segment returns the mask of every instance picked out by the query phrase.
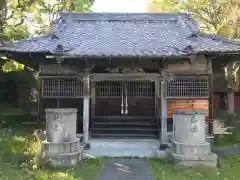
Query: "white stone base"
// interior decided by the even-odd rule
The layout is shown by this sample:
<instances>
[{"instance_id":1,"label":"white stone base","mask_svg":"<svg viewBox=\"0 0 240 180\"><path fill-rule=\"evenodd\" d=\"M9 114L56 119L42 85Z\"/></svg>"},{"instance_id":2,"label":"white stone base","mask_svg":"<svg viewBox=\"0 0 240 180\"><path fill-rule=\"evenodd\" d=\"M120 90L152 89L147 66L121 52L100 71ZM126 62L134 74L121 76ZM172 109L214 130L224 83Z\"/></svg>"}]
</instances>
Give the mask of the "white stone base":
<instances>
[{"instance_id":1,"label":"white stone base","mask_svg":"<svg viewBox=\"0 0 240 180\"><path fill-rule=\"evenodd\" d=\"M68 142L60 142L56 143L45 141L42 142L42 150L46 156L49 156L61 153L72 153L78 151L80 148L80 139L78 138L76 138L76 140Z\"/></svg>"},{"instance_id":2,"label":"white stone base","mask_svg":"<svg viewBox=\"0 0 240 180\"><path fill-rule=\"evenodd\" d=\"M174 166L177 167L182 167L180 166L187 167L200 166L204 166L216 168L217 166L217 155L213 153L210 152L208 155L202 156L198 156L188 157L181 155L170 152L170 157L172 158Z\"/></svg>"},{"instance_id":3,"label":"white stone base","mask_svg":"<svg viewBox=\"0 0 240 180\"><path fill-rule=\"evenodd\" d=\"M186 144L182 143L172 140L172 145L171 149L174 153L185 156L196 156L208 155L211 150L211 147L209 142L207 142L199 144Z\"/></svg>"},{"instance_id":4,"label":"white stone base","mask_svg":"<svg viewBox=\"0 0 240 180\"><path fill-rule=\"evenodd\" d=\"M42 154L45 160L45 161L49 162L51 166L56 167L69 167L77 165L82 159L83 155L83 146L80 145L80 141L79 138L77 138L73 141L67 142L61 142L57 143L49 142L46 141L42 142Z\"/></svg>"},{"instance_id":5,"label":"white stone base","mask_svg":"<svg viewBox=\"0 0 240 180\"><path fill-rule=\"evenodd\" d=\"M211 150L210 143L206 142L207 143L195 144L186 144L180 143L176 141L172 141L171 147L172 148L168 150L168 153L172 159L174 164L176 167L183 166L187 167L203 165L204 166L212 167L216 167L217 165L217 155L211 152Z\"/></svg>"},{"instance_id":6,"label":"white stone base","mask_svg":"<svg viewBox=\"0 0 240 180\"><path fill-rule=\"evenodd\" d=\"M70 167L75 166L81 162L83 155L83 147L81 147L77 152L62 154L57 154L53 155L50 157L49 158L50 162L49 160L51 166L56 167Z\"/></svg>"}]
</instances>

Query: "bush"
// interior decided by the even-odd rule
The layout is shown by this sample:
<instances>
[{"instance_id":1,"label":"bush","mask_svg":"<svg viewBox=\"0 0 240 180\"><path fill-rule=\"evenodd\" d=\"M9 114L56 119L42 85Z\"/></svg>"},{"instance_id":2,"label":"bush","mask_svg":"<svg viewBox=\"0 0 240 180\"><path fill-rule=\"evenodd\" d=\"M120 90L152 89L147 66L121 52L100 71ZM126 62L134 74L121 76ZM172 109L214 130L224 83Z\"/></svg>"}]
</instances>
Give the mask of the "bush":
<instances>
[{"instance_id":1,"label":"bush","mask_svg":"<svg viewBox=\"0 0 240 180\"><path fill-rule=\"evenodd\" d=\"M236 111L236 113L234 114L230 114L225 110L218 110L216 113L216 118L223 122L225 127L233 127L227 130L231 134L221 135L217 135L215 138L215 144L221 146L240 146L240 120L239 122L240 116L240 111Z\"/></svg>"},{"instance_id":2,"label":"bush","mask_svg":"<svg viewBox=\"0 0 240 180\"><path fill-rule=\"evenodd\" d=\"M11 128L15 129L17 128L21 128L25 122L31 122L36 123L36 124L38 127L42 127L42 124L37 123L37 117L36 115L32 115L31 113L23 111L21 108L15 108L10 105L6 104L1 104L0 107L0 128ZM24 128L26 128L26 125L24 125ZM32 126L29 128L33 128Z\"/></svg>"}]
</instances>

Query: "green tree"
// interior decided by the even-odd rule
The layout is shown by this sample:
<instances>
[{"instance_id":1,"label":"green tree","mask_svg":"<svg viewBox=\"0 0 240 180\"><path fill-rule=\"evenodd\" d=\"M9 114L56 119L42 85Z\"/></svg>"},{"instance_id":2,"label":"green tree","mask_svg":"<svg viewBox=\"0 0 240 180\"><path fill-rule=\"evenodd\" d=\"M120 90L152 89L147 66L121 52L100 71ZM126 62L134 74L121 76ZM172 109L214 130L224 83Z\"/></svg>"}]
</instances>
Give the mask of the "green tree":
<instances>
[{"instance_id":1,"label":"green tree","mask_svg":"<svg viewBox=\"0 0 240 180\"><path fill-rule=\"evenodd\" d=\"M179 5L180 5L179 3L172 0L153 0L148 4L147 11L154 12L175 12L179 10Z\"/></svg>"},{"instance_id":2,"label":"green tree","mask_svg":"<svg viewBox=\"0 0 240 180\"><path fill-rule=\"evenodd\" d=\"M40 34L49 32L54 22L55 21L59 18L59 14L62 10L78 12L83 12L90 11L90 8L92 4L92 0L54 0L50 1L42 0L38 0L34 7L32 7L30 12L32 16L32 18L28 18L28 21L33 25L35 29L35 33Z\"/></svg>"}]
</instances>

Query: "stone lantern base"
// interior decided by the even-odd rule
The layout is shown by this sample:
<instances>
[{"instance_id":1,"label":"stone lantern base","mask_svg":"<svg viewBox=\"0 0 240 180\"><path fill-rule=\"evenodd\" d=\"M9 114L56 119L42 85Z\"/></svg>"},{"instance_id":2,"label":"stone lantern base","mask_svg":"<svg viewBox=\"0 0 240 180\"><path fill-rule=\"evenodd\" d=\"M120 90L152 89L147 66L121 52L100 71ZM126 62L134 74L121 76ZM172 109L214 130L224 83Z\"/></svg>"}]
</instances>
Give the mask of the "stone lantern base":
<instances>
[{"instance_id":1,"label":"stone lantern base","mask_svg":"<svg viewBox=\"0 0 240 180\"><path fill-rule=\"evenodd\" d=\"M55 143L46 141L42 142L42 153L44 157L45 161L49 162L51 166L58 167L69 167L77 165L82 159L83 153L83 147L84 146L80 145L80 139L78 138L76 138L76 140L68 142L59 142Z\"/></svg>"},{"instance_id":2,"label":"stone lantern base","mask_svg":"<svg viewBox=\"0 0 240 180\"><path fill-rule=\"evenodd\" d=\"M56 167L71 167L75 166L81 162L83 155L83 148L79 149L77 152L62 154L64 153L60 154L56 154L52 156L51 155L50 165Z\"/></svg>"},{"instance_id":3,"label":"stone lantern base","mask_svg":"<svg viewBox=\"0 0 240 180\"><path fill-rule=\"evenodd\" d=\"M186 167L199 166L204 165L202 166L213 167L215 168L217 165L217 155L211 152L210 143L206 142L201 144L185 144L174 141L172 141L172 145L170 149L169 150L169 154L175 167L185 166Z\"/></svg>"},{"instance_id":4,"label":"stone lantern base","mask_svg":"<svg viewBox=\"0 0 240 180\"><path fill-rule=\"evenodd\" d=\"M200 165L212 167L217 167L217 155L211 152L211 147L210 143L206 141L205 134L205 117L204 112L200 111L195 111L189 110L187 111L177 111L173 116L173 138L171 143L170 156L173 160L175 166L179 167L180 166L195 166Z\"/></svg>"},{"instance_id":5,"label":"stone lantern base","mask_svg":"<svg viewBox=\"0 0 240 180\"><path fill-rule=\"evenodd\" d=\"M67 109L46 109L46 134L47 140L42 142L42 154L45 161L49 162L51 166L56 167L69 167L77 165L82 159L83 153L83 146L84 145L80 144L80 139L76 137L76 129L77 113L77 109L65 108Z\"/></svg>"}]
</instances>

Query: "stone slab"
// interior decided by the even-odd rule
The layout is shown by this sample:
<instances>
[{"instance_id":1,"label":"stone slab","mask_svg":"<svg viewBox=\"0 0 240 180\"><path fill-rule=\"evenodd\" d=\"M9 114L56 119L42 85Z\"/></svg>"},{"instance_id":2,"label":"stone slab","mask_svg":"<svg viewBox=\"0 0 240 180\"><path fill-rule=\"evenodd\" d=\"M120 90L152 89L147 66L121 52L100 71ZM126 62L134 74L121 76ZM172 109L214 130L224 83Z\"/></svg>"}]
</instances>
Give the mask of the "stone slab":
<instances>
[{"instance_id":1,"label":"stone slab","mask_svg":"<svg viewBox=\"0 0 240 180\"><path fill-rule=\"evenodd\" d=\"M112 159L110 160L105 160L103 163L103 167L99 180L153 180L152 170L151 169L146 161L141 159L115 159L117 160Z\"/></svg>"}]
</instances>

